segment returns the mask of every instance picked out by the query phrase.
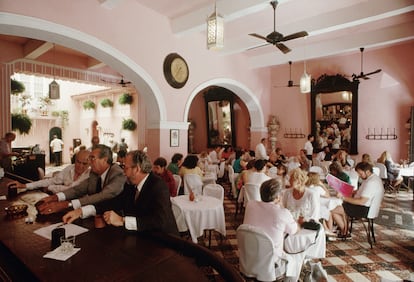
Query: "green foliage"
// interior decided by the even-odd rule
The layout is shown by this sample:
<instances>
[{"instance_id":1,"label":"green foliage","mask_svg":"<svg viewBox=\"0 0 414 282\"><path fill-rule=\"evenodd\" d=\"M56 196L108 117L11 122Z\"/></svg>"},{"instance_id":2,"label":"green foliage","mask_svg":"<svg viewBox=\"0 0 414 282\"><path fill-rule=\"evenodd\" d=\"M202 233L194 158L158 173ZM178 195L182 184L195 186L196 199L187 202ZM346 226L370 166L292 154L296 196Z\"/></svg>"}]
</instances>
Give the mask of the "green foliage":
<instances>
[{"instance_id":1,"label":"green foliage","mask_svg":"<svg viewBox=\"0 0 414 282\"><path fill-rule=\"evenodd\" d=\"M126 130L133 131L137 128L137 124L134 120L130 119L123 119L122 124L122 129Z\"/></svg>"},{"instance_id":2,"label":"green foliage","mask_svg":"<svg viewBox=\"0 0 414 282\"><path fill-rule=\"evenodd\" d=\"M95 109L96 106L94 102L90 100L86 100L83 104L83 108L86 110L91 109Z\"/></svg>"},{"instance_id":3,"label":"green foliage","mask_svg":"<svg viewBox=\"0 0 414 282\"><path fill-rule=\"evenodd\" d=\"M12 129L20 132L20 134L28 134L32 126L32 121L28 115L19 113L12 113L11 117L12 119Z\"/></svg>"},{"instance_id":4,"label":"green foliage","mask_svg":"<svg viewBox=\"0 0 414 282\"><path fill-rule=\"evenodd\" d=\"M17 95L25 91L25 87L23 83L14 79L11 79L11 94L13 95Z\"/></svg>"},{"instance_id":5,"label":"green foliage","mask_svg":"<svg viewBox=\"0 0 414 282\"><path fill-rule=\"evenodd\" d=\"M133 96L131 94L127 93L123 93L119 98L119 104L124 105L128 104L132 104L133 100Z\"/></svg>"},{"instance_id":6,"label":"green foliage","mask_svg":"<svg viewBox=\"0 0 414 282\"><path fill-rule=\"evenodd\" d=\"M110 98L106 98L100 101L101 106L105 108L109 107L113 107L113 103L112 100L108 99Z\"/></svg>"}]
</instances>

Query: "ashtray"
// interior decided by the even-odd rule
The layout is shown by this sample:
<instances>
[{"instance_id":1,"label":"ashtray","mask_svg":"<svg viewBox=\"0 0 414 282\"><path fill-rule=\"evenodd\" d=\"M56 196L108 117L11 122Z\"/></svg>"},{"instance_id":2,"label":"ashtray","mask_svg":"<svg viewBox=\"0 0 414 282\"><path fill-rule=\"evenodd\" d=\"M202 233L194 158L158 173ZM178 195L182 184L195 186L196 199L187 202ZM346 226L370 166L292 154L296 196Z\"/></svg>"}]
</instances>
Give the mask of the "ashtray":
<instances>
[{"instance_id":1,"label":"ashtray","mask_svg":"<svg viewBox=\"0 0 414 282\"><path fill-rule=\"evenodd\" d=\"M17 205L12 205L8 207L5 208L6 214L11 217L19 216L23 215L27 215L27 213L28 205L24 204L15 204Z\"/></svg>"}]
</instances>

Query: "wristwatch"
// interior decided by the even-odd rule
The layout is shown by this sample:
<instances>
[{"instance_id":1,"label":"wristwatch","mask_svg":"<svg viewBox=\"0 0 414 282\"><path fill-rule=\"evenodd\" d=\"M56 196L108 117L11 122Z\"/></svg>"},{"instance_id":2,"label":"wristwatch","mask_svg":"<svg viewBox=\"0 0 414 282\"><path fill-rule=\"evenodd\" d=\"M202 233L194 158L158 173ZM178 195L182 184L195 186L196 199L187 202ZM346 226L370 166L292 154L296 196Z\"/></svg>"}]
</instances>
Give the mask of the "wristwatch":
<instances>
[{"instance_id":1,"label":"wristwatch","mask_svg":"<svg viewBox=\"0 0 414 282\"><path fill-rule=\"evenodd\" d=\"M69 201L68 204L68 208L72 208L73 206L72 202Z\"/></svg>"}]
</instances>

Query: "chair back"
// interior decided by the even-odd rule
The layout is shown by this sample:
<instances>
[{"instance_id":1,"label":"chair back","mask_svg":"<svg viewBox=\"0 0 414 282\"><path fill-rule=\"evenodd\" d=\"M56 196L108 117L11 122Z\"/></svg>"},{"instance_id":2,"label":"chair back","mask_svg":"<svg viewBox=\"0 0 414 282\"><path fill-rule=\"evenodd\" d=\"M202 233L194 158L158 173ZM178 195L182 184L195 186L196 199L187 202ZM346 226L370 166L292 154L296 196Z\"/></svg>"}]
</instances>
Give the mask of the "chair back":
<instances>
[{"instance_id":1,"label":"chair back","mask_svg":"<svg viewBox=\"0 0 414 282\"><path fill-rule=\"evenodd\" d=\"M184 177L184 194L188 195L189 193L190 195L190 190L197 195L201 195L202 193L202 189L203 183L200 176L196 174L185 174Z\"/></svg>"},{"instance_id":2,"label":"chair back","mask_svg":"<svg viewBox=\"0 0 414 282\"><path fill-rule=\"evenodd\" d=\"M181 176L176 174L173 174L173 177L175 181L175 187L177 192L177 196L178 195L182 180Z\"/></svg>"},{"instance_id":3,"label":"chair back","mask_svg":"<svg viewBox=\"0 0 414 282\"><path fill-rule=\"evenodd\" d=\"M217 178L218 172L219 169L217 164L207 164L205 168L205 173L208 174L214 174Z\"/></svg>"},{"instance_id":4,"label":"chair back","mask_svg":"<svg viewBox=\"0 0 414 282\"><path fill-rule=\"evenodd\" d=\"M245 184L244 185L244 206L246 206L248 201L261 201L260 192L260 185L252 183L247 183Z\"/></svg>"},{"instance_id":5,"label":"chair back","mask_svg":"<svg viewBox=\"0 0 414 282\"><path fill-rule=\"evenodd\" d=\"M380 176L380 171L379 167L375 166L373 168L373 173L377 175L378 176Z\"/></svg>"},{"instance_id":6,"label":"chair back","mask_svg":"<svg viewBox=\"0 0 414 282\"><path fill-rule=\"evenodd\" d=\"M382 184L378 179L378 185L382 187L378 187L377 193L378 193L373 199L369 208L368 215L367 213L367 218L372 219L378 217L379 213L382 203L384 196L384 189Z\"/></svg>"},{"instance_id":7,"label":"chair back","mask_svg":"<svg viewBox=\"0 0 414 282\"><path fill-rule=\"evenodd\" d=\"M272 239L260 228L247 224L242 224L237 229L236 233L239 255L240 270L246 277L253 277L260 281L272 281L276 280L277 276L275 265L275 253Z\"/></svg>"},{"instance_id":8,"label":"chair back","mask_svg":"<svg viewBox=\"0 0 414 282\"><path fill-rule=\"evenodd\" d=\"M181 208L177 205L173 199L171 201L172 206L172 210L177 224L178 230L179 232L183 232L188 231L188 228L185 219L184 215L182 212Z\"/></svg>"},{"instance_id":9,"label":"chair back","mask_svg":"<svg viewBox=\"0 0 414 282\"><path fill-rule=\"evenodd\" d=\"M385 165L381 163L375 163L375 166L379 168L380 172L379 173L379 177L384 180L384 179L388 179L387 174L387 170Z\"/></svg>"},{"instance_id":10,"label":"chair back","mask_svg":"<svg viewBox=\"0 0 414 282\"><path fill-rule=\"evenodd\" d=\"M228 165L228 169L229 181L231 184L231 189L233 196L237 195L236 190L236 185L235 181L238 174L235 173L233 167L230 165Z\"/></svg>"},{"instance_id":11,"label":"chair back","mask_svg":"<svg viewBox=\"0 0 414 282\"><path fill-rule=\"evenodd\" d=\"M223 161L221 162L220 162L218 174L218 178L220 178L224 177L225 169L225 162Z\"/></svg>"},{"instance_id":12,"label":"chair back","mask_svg":"<svg viewBox=\"0 0 414 282\"><path fill-rule=\"evenodd\" d=\"M203 195L208 196L210 196L219 199L222 203L224 200L224 189L221 185L217 184L208 184L204 186L203 191Z\"/></svg>"}]
</instances>

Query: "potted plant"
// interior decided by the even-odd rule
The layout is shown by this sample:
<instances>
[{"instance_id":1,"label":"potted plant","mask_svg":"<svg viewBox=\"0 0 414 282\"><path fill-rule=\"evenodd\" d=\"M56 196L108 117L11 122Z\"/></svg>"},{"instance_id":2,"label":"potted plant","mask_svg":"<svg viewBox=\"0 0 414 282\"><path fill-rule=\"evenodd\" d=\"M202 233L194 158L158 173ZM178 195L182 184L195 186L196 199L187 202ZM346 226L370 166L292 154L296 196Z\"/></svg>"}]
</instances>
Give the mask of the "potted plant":
<instances>
[{"instance_id":1,"label":"potted plant","mask_svg":"<svg viewBox=\"0 0 414 282\"><path fill-rule=\"evenodd\" d=\"M119 98L119 104L124 105L128 104L132 104L133 100L133 96L131 94L127 93L123 93Z\"/></svg>"},{"instance_id":2,"label":"potted plant","mask_svg":"<svg viewBox=\"0 0 414 282\"><path fill-rule=\"evenodd\" d=\"M94 109L95 109L96 106L94 102L90 100L87 100L83 102L83 107L85 110Z\"/></svg>"},{"instance_id":3,"label":"potted plant","mask_svg":"<svg viewBox=\"0 0 414 282\"><path fill-rule=\"evenodd\" d=\"M20 132L20 134L25 134L29 133L30 130L32 125L32 121L28 115L19 113L12 113L11 117L12 119L12 129Z\"/></svg>"},{"instance_id":4,"label":"potted plant","mask_svg":"<svg viewBox=\"0 0 414 282\"><path fill-rule=\"evenodd\" d=\"M112 107L113 107L113 103L112 100L108 99L110 98L106 98L100 101L101 106L105 108Z\"/></svg>"},{"instance_id":5,"label":"potted plant","mask_svg":"<svg viewBox=\"0 0 414 282\"><path fill-rule=\"evenodd\" d=\"M14 79L11 79L11 94L13 95L17 95L25 91L25 87L23 83Z\"/></svg>"},{"instance_id":6,"label":"potted plant","mask_svg":"<svg viewBox=\"0 0 414 282\"><path fill-rule=\"evenodd\" d=\"M126 130L133 131L137 128L137 123L132 119L123 119L122 124L122 129Z\"/></svg>"},{"instance_id":7,"label":"potted plant","mask_svg":"<svg viewBox=\"0 0 414 282\"><path fill-rule=\"evenodd\" d=\"M64 110L60 111L54 111L52 112L52 116L56 117L60 117L62 122L62 128L64 128L64 126L68 123L69 117L69 112L67 110Z\"/></svg>"},{"instance_id":8,"label":"potted plant","mask_svg":"<svg viewBox=\"0 0 414 282\"><path fill-rule=\"evenodd\" d=\"M48 106L49 106L53 104L51 98L50 100L49 96L44 96L39 98L40 104L40 108L42 116L43 115L47 115L48 110Z\"/></svg>"}]
</instances>

